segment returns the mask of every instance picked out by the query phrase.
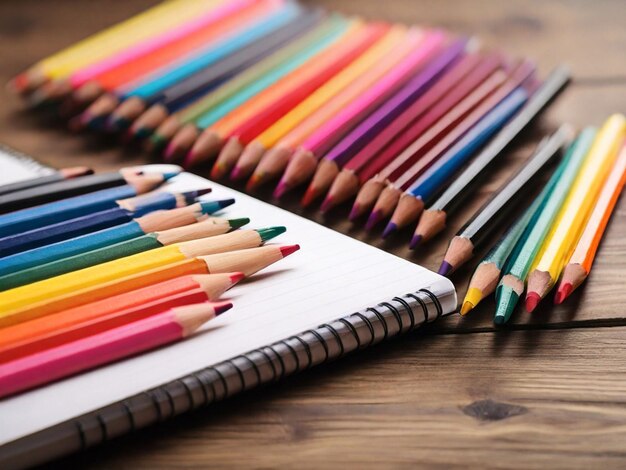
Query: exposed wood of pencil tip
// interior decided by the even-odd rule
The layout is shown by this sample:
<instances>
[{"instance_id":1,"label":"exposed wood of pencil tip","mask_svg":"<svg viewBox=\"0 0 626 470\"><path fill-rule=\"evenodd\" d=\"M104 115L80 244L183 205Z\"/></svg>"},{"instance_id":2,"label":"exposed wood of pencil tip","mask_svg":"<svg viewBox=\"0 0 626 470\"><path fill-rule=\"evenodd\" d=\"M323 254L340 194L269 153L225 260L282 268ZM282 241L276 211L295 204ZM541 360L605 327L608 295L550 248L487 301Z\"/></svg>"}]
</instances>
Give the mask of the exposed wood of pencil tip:
<instances>
[{"instance_id":1,"label":"exposed wood of pencil tip","mask_svg":"<svg viewBox=\"0 0 626 470\"><path fill-rule=\"evenodd\" d=\"M431 239L440 232L445 229L447 216L446 211L440 210L427 209L422 213L414 234L415 236L419 236L422 242L425 242Z\"/></svg>"},{"instance_id":2,"label":"exposed wood of pencil tip","mask_svg":"<svg viewBox=\"0 0 626 470\"><path fill-rule=\"evenodd\" d=\"M292 149L279 144L266 152L255 171L255 174L273 178L279 175L285 168L292 154Z\"/></svg>"},{"instance_id":3,"label":"exposed wood of pencil tip","mask_svg":"<svg viewBox=\"0 0 626 470\"><path fill-rule=\"evenodd\" d=\"M217 274L193 275L192 278L206 294L209 300L216 300L222 296L222 294L232 287L239 280L235 273L219 273Z\"/></svg>"},{"instance_id":4,"label":"exposed wood of pencil tip","mask_svg":"<svg viewBox=\"0 0 626 470\"><path fill-rule=\"evenodd\" d=\"M327 196L332 199L335 204L339 204L351 198L358 192L359 186L359 179L353 171L348 170L341 170L331 185Z\"/></svg>"},{"instance_id":5,"label":"exposed wood of pencil tip","mask_svg":"<svg viewBox=\"0 0 626 470\"><path fill-rule=\"evenodd\" d=\"M130 176L126 178L129 185L133 186L137 194L143 194L154 189L165 181L162 174L145 174L144 175Z\"/></svg>"},{"instance_id":6,"label":"exposed wood of pencil tip","mask_svg":"<svg viewBox=\"0 0 626 470\"><path fill-rule=\"evenodd\" d=\"M217 132L210 130L205 130L189 153L188 158L192 161L201 161L206 160L218 155L214 165L211 171L211 177L215 179L220 179L230 172L237 162L245 148L238 137L231 137L224 143L222 138Z\"/></svg>"},{"instance_id":7,"label":"exposed wood of pencil tip","mask_svg":"<svg viewBox=\"0 0 626 470\"><path fill-rule=\"evenodd\" d=\"M193 333L205 323L215 317L215 309L213 304L209 302L198 304L196 304L173 308L172 311L174 319L182 328L182 336L187 337Z\"/></svg>"},{"instance_id":8,"label":"exposed wood of pencil tip","mask_svg":"<svg viewBox=\"0 0 626 470\"><path fill-rule=\"evenodd\" d=\"M135 120L137 118L143 113L146 108L146 103L138 97L132 96L124 101L111 113L114 119L123 119L129 121Z\"/></svg>"},{"instance_id":9,"label":"exposed wood of pencil tip","mask_svg":"<svg viewBox=\"0 0 626 470\"><path fill-rule=\"evenodd\" d=\"M154 130L165 121L168 116L168 111L163 105L155 104L149 108L136 119L131 128L131 131L135 133L145 129Z\"/></svg>"},{"instance_id":10,"label":"exposed wood of pencil tip","mask_svg":"<svg viewBox=\"0 0 626 470\"><path fill-rule=\"evenodd\" d=\"M527 292L536 294L543 299L554 285L554 281L551 277L549 272L535 269L529 273L527 281Z\"/></svg>"},{"instance_id":11,"label":"exposed wood of pencil tip","mask_svg":"<svg viewBox=\"0 0 626 470\"><path fill-rule=\"evenodd\" d=\"M565 266L559 285L562 286L567 284L571 285L571 292L577 288L584 282L587 277L589 273L583 268L583 266L577 263L570 263Z\"/></svg>"},{"instance_id":12,"label":"exposed wood of pencil tip","mask_svg":"<svg viewBox=\"0 0 626 470\"><path fill-rule=\"evenodd\" d=\"M199 256L198 259L202 260L206 265L209 273L220 273L241 272L247 277L282 259L283 255L280 246L271 245L267 246L204 256Z\"/></svg>"},{"instance_id":13,"label":"exposed wood of pencil tip","mask_svg":"<svg viewBox=\"0 0 626 470\"><path fill-rule=\"evenodd\" d=\"M480 263L473 274L469 284L468 290L474 288L480 290L483 298L495 291L500 277L501 271L494 262L488 262L484 263Z\"/></svg>"},{"instance_id":14,"label":"exposed wood of pencil tip","mask_svg":"<svg viewBox=\"0 0 626 470\"><path fill-rule=\"evenodd\" d=\"M391 220L399 229L416 221L420 216L424 207L424 203L421 199L409 194L403 193L398 199L396 208L392 216ZM395 199L397 193L388 192L389 197ZM385 192L382 193L380 199L382 199Z\"/></svg>"},{"instance_id":15,"label":"exposed wood of pencil tip","mask_svg":"<svg viewBox=\"0 0 626 470\"><path fill-rule=\"evenodd\" d=\"M448 263L451 267L450 273L456 270L462 265L468 261L473 256L474 246L470 239L459 236L455 236L451 241L444 257L444 262Z\"/></svg>"},{"instance_id":16,"label":"exposed wood of pencil tip","mask_svg":"<svg viewBox=\"0 0 626 470\"><path fill-rule=\"evenodd\" d=\"M353 208L354 213L352 218L363 215L368 210L372 208L383 191L387 183L385 178L380 175L378 175L373 178L366 181L361 187L361 188L357 194Z\"/></svg>"},{"instance_id":17,"label":"exposed wood of pencil tip","mask_svg":"<svg viewBox=\"0 0 626 470\"><path fill-rule=\"evenodd\" d=\"M151 213L136 219L135 220L145 233L149 233L158 231L171 229L195 223L202 217L200 203L196 203L188 206L170 210L164 210Z\"/></svg>"},{"instance_id":18,"label":"exposed wood of pencil tip","mask_svg":"<svg viewBox=\"0 0 626 470\"><path fill-rule=\"evenodd\" d=\"M267 150L261 142L254 140L245 147L240 156L231 175L231 179L236 180L240 180L249 177L261 160Z\"/></svg>"},{"instance_id":19,"label":"exposed wood of pencil tip","mask_svg":"<svg viewBox=\"0 0 626 470\"><path fill-rule=\"evenodd\" d=\"M189 258L218 253L242 250L259 246L262 242L261 235L255 230L237 230L230 233L226 233L221 235L210 236L199 239L183 242L179 246L180 251Z\"/></svg>"},{"instance_id":20,"label":"exposed wood of pencil tip","mask_svg":"<svg viewBox=\"0 0 626 470\"><path fill-rule=\"evenodd\" d=\"M303 148L299 148L294 153L285 171L283 178L284 183L290 188L293 188L302 184L309 180L315 172L317 167L318 161L314 154L309 150Z\"/></svg>"},{"instance_id":21,"label":"exposed wood of pencil tip","mask_svg":"<svg viewBox=\"0 0 626 470\"><path fill-rule=\"evenodd\" d=\"M201 222L161 231L156 233L157 239L163 246L188 241L224 234L230 230L230 225L226 219L214 219L212 218Z\"/></svg>"}]
</instances>

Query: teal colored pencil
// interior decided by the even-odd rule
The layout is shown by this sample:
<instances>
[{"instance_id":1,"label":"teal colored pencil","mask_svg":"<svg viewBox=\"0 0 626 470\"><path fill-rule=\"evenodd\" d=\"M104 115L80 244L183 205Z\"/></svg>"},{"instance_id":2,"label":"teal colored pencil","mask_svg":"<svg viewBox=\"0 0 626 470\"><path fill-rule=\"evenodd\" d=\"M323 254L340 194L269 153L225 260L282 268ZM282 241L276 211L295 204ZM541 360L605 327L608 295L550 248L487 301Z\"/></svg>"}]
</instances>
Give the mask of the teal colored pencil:
<instances>
[{"instance_id":1,"label":"teal colored pencil","mask_svg":"<svg viewBox=\"0 0 626 470\"><path fill-rule=\"evenodd\" d=\"M65 240L7 256L0 259L0 273L10 273L38 267L44 264L115 244L151 233L189 224L203 219L205 215L214 213L234 203L234 199L227 199L218 201L203 201L187 207L175 209L165 212L156 212L130 221L130 222Z\"/></svg>"},{"instance_id":2,"label":"teal colored pencil","mask_svg":"<svg viewBox=\"0 0 626 470\"><path fill-rule=\"evenodd\" d=\"M586 128L579 136L569 149L559 167L548 184L553 184L554 188L542 208L530 222L528 229L516 246L503 270L504 274L496 289L496 299L497 305L494 320L495 325L502 325L509 320L524 290L524 284L530 268L541 246L551 227L552 223L565 199L579 171L587 153L596 135L596 130L592 128Z\"/></svg>"},{"instance_id":3,"label":"teal colored pencil","mask_svg":"<svg viewBox=\"0 0 626 470\"><path fill-rule=\"evenodd\" d=\"M249 223L249 218L241 218L229 220L213 220L161 232L149 234L75 256L70 257L0 277L0 290L6 290L28 284L117 259L181 242L222 235ZM258 230L263 241L275 237L276 228Z\"/></svg>"}]
</instances>

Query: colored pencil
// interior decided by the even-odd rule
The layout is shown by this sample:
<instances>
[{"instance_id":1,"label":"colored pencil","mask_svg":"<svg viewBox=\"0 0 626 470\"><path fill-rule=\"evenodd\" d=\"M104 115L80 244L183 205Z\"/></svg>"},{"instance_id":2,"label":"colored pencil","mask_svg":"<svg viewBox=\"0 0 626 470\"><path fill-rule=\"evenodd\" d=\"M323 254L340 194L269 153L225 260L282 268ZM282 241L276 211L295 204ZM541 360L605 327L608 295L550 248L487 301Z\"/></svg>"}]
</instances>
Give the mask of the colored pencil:
<instances>
[{"instance_id":1,"label":"colored pencil","mask_svg":"<svg viewBox=\"0 0 626 470\"><path fill-rule=\"evenodd\" d=\"M194 205L168 211L160 211L134 219L129 222L77 237L14 254L0 259L0 271L7 274L31 268L36 268L47 263L72 256L146 235L153 232L189 225L205 219L207 214L211 214L235 202L231 199L221 201L196 203Z\"/></svg>"},{"instance_id":2,"label":"colored pencil","mask_svg":"<svg viewBox=\"0 0 626 470\"><path fill-rule=\"evenodd\" d=\"M158 308L164 310L186 304L218 300L220 296L243 278L241 273L186 276L177 278L156 285L122 294L103 300L86 304L55 314L11 326L3 329L3 334L0 340L0 362L59 345L81 334L89 334L123 324L158 312Z\"/></svg>"},{"instance_id":3,"label":"colored pencil","mask_svg":"<svg viewBox=\"0 0 626 470\"><path fill-rule=\"evenodd\" d=\"M532 220L529 225L529 229L516 246L505 266L502 277L496 289L496 311L494 317L494 324L503 325L509 320L524 290L525 282L530 268L575 180L596 135L596 130L589 128L583 130L568 150L562 162L552 178L557 180L551 193L541 210Z\"/></svg>"},{"instance_id":4,"label":"colored pencil","mask_svg":"<svg viewBox=\"0 0 626 470\"><path fill-rule=\"evenodd\" d=\"M503 235L493 246L478 265L471 277L460 311L460 315L465 315L473 309L485 298L495 291L502 271L508 258L521 238L527 230L531 221L536 221L538 215L562 174L568 163L567 155L561 162L559 166L541 192L523 214Z\"/></svg>"},{"instance_id":5,"label":"colored pencil","mask_svg":"<svg viewBox=\"0 0 626 470\"><path fill-rule=\"evenodd\" d=\"M244 218L227 220L212 218L201 222L161 231L151 233L91 250L86 249L79 254L63 257L56 256L50 260L26 269L16 270L0 277L0 290L10 289L111 261L146 251L160 248L177 243L225 234L248 223L250 219ZM267 231L261 231L261 238L268 236ZM27 251L24 255L28 255Z\"/></svg>"},{"instance_id":6,"label":"colored pencil","mask_svg":"<svg viewBox=\"0 0 626 470\"><path fill-rule=\"evenodd\" d=\"M128 168L114 172L98 174L71 179L14 192L10 194L0 195L0 212L5 213L56 201L70 197L82 195L100 190L124 185L143 184L142 180L147 178L143 175L138 173L138 169ZM179 171L162 173L162 183L177 175Z\"/></svg>"},{"instance_id":7,"label":"colored pencil","mask_svg":"<svg viewBox=\"0 0 626 470\"><path fill-rule=\"evenodd\" d=\"M106 318L115 318L118 313L123 312L130 314L149 312L154 313L153 307L184 299L198 299L199 295L204 297L197 301L216 301L229 289L244 277L242 273L230 273L226 274L214 274L182 276L153 285L82 305L57 313L3 328L0 340L0 362L4 361L8 356L21 355L25 348L31 348L35 339L50 348L51 342L57 340L60 333L68 332L77 325L84 325Z\"/></svg>"},{"instance_id":8,"label":"colored pencil","mask_svg":"<svg viewBox=\"0 0 626 470\"><path fill-rule=\"evenodd\" d=\"M284 228L276 227L269 229L236 231L223 235L178 243L125 257L23 286L0 292L0 303L3 311L12 310L55 298L82 289L102 284L115 279L145 271L162 266L170 265L179 261L192 260L200 256L239 250L260 246L266 241L284 232ZM0 313L0 325L4 315Z\"/></svg>"},{"instance_id":9,"label":"colored pencil","mask_svg":"<svg viewBox=\"0 0 626 470\"><path fill-rule=\"evenodd\" d=\"M221 20L253 4L255 0L233 0L228 2L217 4L214 9L203 12L197 17L193 18L170 29L157 36L153 37L141 42L137 42L119 53L108 57L91 65L78 70L69 77L72 88L76 89L87 84L96 84L102 88L112 88L119 86L119 82L112 84L106 84L106 75L112 75L131 67L138 61L158 51L162 53L166 47L171 47L191 38L196 34L207 30ZM135 68L135 75L139 74Z\"/></svg>"},{"instance_id":10,"label":"colored pencil","mask_svg":"<svg viewBox=\"0 0 626 470\"><path fill-rule=\"evenodd\" d=\"M319 127L307 136L308 131L302 133L301 126L297 127L278 142L275 147L265 154L248 182L247 189L252 190L268 181L277 178L284 170L288 163L289 158L298 146L305 145L309 148L316 148L321 153L320 145L324 145L331 154L325 157L338 161L349 157L358 143L350 138L352 128L368 118L371 113L387 105L386 101L394 98L396 93L408 86L407 81L412 81L422 65L426 64L441 47L436 40L429 41L427 36L413 51L400 50L405 54L389 71L362 93L325 122L320 123ZM340 148L342 142L353 141L353 147L338 150L338 154L333 157L331 148L336 144L336 148Z\"/></svg>"},{"instance_id":11,"label":"colored pencil","mask_svg":"<svg viewBox=\"0 0 626 470\"><path fill-rule=\"evenodd\" d=\"M323 17L322 12L308 13L304 11L287 23L270 32L260 40L251 43L225 57L211 66L201 70L151 96L149 100L150 104L158 103L167 109L173 111L192 101L198 96L210 91L225 81L248 69L283 47L286 43L296 40L322 21ZM122 127L128 127L133 120L139 117L141 113L134 112L131 116L126 114L122 111L123 104L111 114L108 123L109 127L118 130Z\"/></svg>"},{"instance_id":12,"label":"colored pencil","mask_svg":"<svg viewBox=\"0 0 626 470\"><path fill-rule=\"evenodd\" d=\"M91 168L78 166L66 168L56 171L50 175L22 180L18 181L18 182L0 185L0 195L4 195L37 187L43 186L62 181L70 180L73 178L77 178L93 174L93 170Z\"/></svg>"},{"instance_id":13,"label":"colored pencil","mask_svg":"<svg viewBox=\"0 0 626 470\"><path fill-rule=\"evenodd\" d=\"M10 361L33 354L113 329L117 327L147 318L173 308L200 303L209 302L208 294L201 288L190 290L170 296L165 296L155 301L131 308L117 311L103 316L94 317L93 315L68 317L65 312L3 329L3 336L8 331L15 336L15 331L24 332L24 326L30 327L27 336L19 342L11 341L8 345L0 346L0 363ZM213 303L216 308L223 303ZM43 322L44 330L40 329Z\"/></svg>"},{"instance_id":14,"label":"colored pencil","mask_svg":"<svg viewBox=\"0 0 626 470\"><path fill-rule=\"evenodd\" d=\"M160 98L163 91L208 68L216 66L228 60L229 56L239 53L259 41L263 42L268 37L286 25L304 17L304 10L295 4L286 2L281 8L269 11L267 15L263 15L242 31L236 31L236 33L223 38L207 50L195 55L188 61L183 64L178 63L176 67L151 77L125 89L122 94L124 101L111 113L115 120L130 122L145 110L147 106Z\"/></svg>"},{"instance_id":15,"label":"colored pencil","mask_svg":"<svg viewBox=\"0 0 626 470\"><path fill-rule=\"evenodd\" d=\"M194 201L197 197L211 191L207 189L202 191L191 191L184 193L172 193L165 191L161 191L149 196L145 195L138 199L130 199L117 201L117 207L93 213L54 224L48 225L35 229L0 238L0 257L6 256L58 242L129 222L152 212L184 207ZM202 206L195 206L191 210L199 210Z\"/></svg>"},{"instance_id":16,"label":"colored pencil","mask_svg":"<svg viewBox=\"0 0 626 470\"><path fill-rule=\"evenodd\" d=\"M312 115L319 116L320 110L324 109L330 117L339 109L338 104L344 105L350 100L340 103L332 99L337 96L342 96L343 91L352 87L353 82L360 76L368 71L387 54L393 53L393 49L400 46L404 41L413 42L416 38L417 32L409 33L408 37L404 28L397 27L391 29L390 32L365 53L343 70L315 91L266 129L253 140L247 144L231 173L231 179L238 180L249 177L265 152L291 131L302 124L305 120L310 120ZM314 121L312 130L318 127L321 123ZM334 106L325 106L332 102ZM363 91L359 87L359 92Z\"/></svg>"},{"instance_id":17,"label":"colored pencil","mask_svg":"<svg viewBox=\"0 0 626 470\"><path fill-rule=\"evenodd\" d=\"M210 1L188 2L184 0L176 0L166 2L91 36L40 61L14 79L11 84L15 90L21 93L29 93L48 80L65 76L73 71L94 63L115 53L140 40L161 34L164 26L181 23L191 18L215 2Z\"/></svg>"},{"instance_id":18,"label":"colored pencil","mask_svg":"<svg viewBox=\"0 0 626 470\"><path fill-rule=\"evenodd\" d=\"M626 147L623 147L600 194L583 232L572 255L563 270L563 274L560 281L555 298L555 303L560 304L579 286L583 283L590 273L596 253L610 218L626 182Z\"/></svg>"},{"instance_id":19,"label":"colored pencil","mask_svg":"<svg viewBox=\"0 0 626 470\"><path fill-rule=\"evenodd\" d=\"M462 120L426 152L415 157L413 144L397 157L397 162L406 162L409 166L399 173L405 164L401 163L397 171L389 175L388 185L381 193L367 221L366 228L371 229L392 213L391 218L383 233L383 239L414 221L419 217L425 201L434 196L459 166L470 158L478 148L503 126L524 103L529 96L523 88L512 89L518 84L514 82L501 82L501 77L496 76L484 83L485 91L492 90L490 94L467 114Z\"/></svg>"},{"instance_id":20,"label":"colored pencil","mask_svg":"<svg viewBox=\"0 0 626 470\"><path fill-rule=\"evenodd\" d=\"M534 262L528 277L526 300L526 309L531 313L553 286L559 277L565 264L573 252L603 185L616 159L626 133L626 120L623 115L616 114L609 117L600 130L591 148L584 164L554 224Z\"/></svg>"},{"instance_id":21,"label":"colored pencil","mask_svg":"<svg viewBox=\"0 0 626 470\"><path fill-rule=\"evenodd\" d=\"M118 200L130 198L149 191L162 183L163 175L146 175L130 184L102 190L21 210L6 214L0 215L0 237L6 236L37 228L42 226L67 220L91 213L116 207Z\"/></svg>"},{"instance_id":22,"label":"colored pencil","mask_svg":"<svg viewBox=\"0 0 626 470\"><path fill-rule=\"evenodd\" d=\"M299 9L293 5L285 8L282 1L271 1L267 2L259 2L255 9L226 20L216 27L217 35L205 46L181 56L168 57L175 60L171 64L167 62L152 72L116 89L114 93L104 94L80 116L72 121L72 125L78 129L85 127L97 128L102 127L109 115L120 105L120 101L124 100L122 111L125 119L131 114L139 115L145 108L148 100L170 86L215 63L237 50L251 43L297 15Z\"/></svg>"},{"instance_id":23,"label":"colored pencil","mask_svg":"<svg viewBox=\"0 0 626 470\"><path fill-rule=\"evenodd\" d=\"M186 163L191 164L212 158L222 147L225 140L228 139L214 166L211 175L214 179L221 178L231 170L246 145L273 123L301 102L363 54L388 31L389 27L380 23L366 26L360 21L356 21L334 45L283 78L246 102L246 106L237 108L210 126L203 118L206 111L206 103L200 101L197 106L200 111L196 112L196 106L183 116L183 121L192 121L202 131L186 158ZM160 128L159 132L163 135L164 131Z\"/></svg>"},{"instance_id":24,"label":"colored pencil","mask_svg":"<svg viewBox=\"0 0 626 470\"><path fill-rule=\"evenodd\" d=\"M309 188L319 194L327 191L343 166L357 152L362 149L371 138L376 136L383 128L391 122L431 86L445 70L461 58L465 50L467 42L464 38L454 42L441 51L421 70L414 76L395 94L358 125L324 156L320 163ZM344 188L337 188L332 194L328 194L322 204L321 209L324 212L335 206L338 202L336 198L346 199L342 193ZM306 202L307 194L302 202Z\"/></svg>"},{"instance_id":25,"label":"colored pencil","mask_svg":"<svg viewBox=\"0 0 626 470\"><path fill-rule=\"evenodd\" d=\"M197 124L184 126L181 130L174 135L165 150L164 155L167 160L187 154L199 136L202 128L209 127L239 107L242 106L269 87L310 60L315 60L316 56L336 42L346 30L348 23L335 17L324 22L304 36L298 38L287 46L282 48L210 94L202 100L202 106L206 107L204 112L199 116ZM189 166L194 162L193 158L185 158L185 165Z\"/></svg>"},{"instance_id":26,"label":"colored pencil","mask_svg":"<svg viewBox=\"0 0 626 470\"><path fill-rule=\"evenodd\" d=\"M531 158L506 182L495 192L493 197L488 200L457 233L450 243L438 273L447 276L470 259L476 250L486 243L489 236L497 230L505 221L509 214L536 182L536 178L567 143L573 131L565 125L559 128L544 144L540 146Z\"/></svg>"},{"instance_id":27,"label":"colored pencil","mask_svg":"<svg viewBox=\"0 0 626 470\"><path fill-rule=\"evenodd\" d=\"M552 101L567 84L570 76L569 71L566 67L560 66L550 74L524 107L512 120L455 180L431 206L425 210L414 235L420 241L428 240L445 227L447 218L451 214L459 207L491 164L505 149L509 144L529 123L536 116Z\"/></svg>"},{"instance_id":28,"label":"colored pencil","mask_svg":"<svg viewBox=\"0 0 626 470\"><path fill-rule=\"evenodd\" d=\"M213 117L209 117L211 124L238 108L242 103L246 103L282 78L306 63L312 58L327 50L329 45L340 39L345 32L350 29L352 23L334 15L322 22L310 31L290 44L286 45L208 93L194 97L193 102L188 102L181 105L171 106L166 101L154 105L136 120L130 128L131 138L145 137L149 135L168 118L170 113L175 112L182 108L183 114L187 115L191 113L190 109L207 105L206 111L211 110Z\"/></svg>"},{"instance_id":29,"label":"colored pencil","mask_svg":"<svg viewBox=\"0 0 626 470\"><path fill-rule=\"evenodd\" d=\"M192 334L204 323L231 308L232 304L227 302L218 304L204 303L180 307L100 333L17 359L0 365L0 397L4 397L109 363L179 340Z\"/></svg>"},{"instance_id":30,"label":"colored pencil","mask_svg":"<svg viewBox=\"0 0 626 470\"><path fill-rule=\"evenodd\" d=\"M372 209L378 197L384 188L383 183L389 181L394 166L404 166L400 158L396 159L402 152L412 144L416 146L416 150L409 161L416 158L443 137L446 130L453 128L457 122L489 93L501 78L504 72L497 74L497 70L501 65L501 59L496 56L483 57L477 54L472 54L464 58L414 103L367 146L345 165L343 178L359 189L349 217L352 222ZM417 139L422 141L417 145ZM474 66L479 59L479 64Z\"/></svg>"},{"instance_id":31,"label":"colored pencil","mask_svg":"<svg viewBox=\"0 0 626 470\"><path fill-rule=\"evenodd\" d=\"M438 81L389 124L360 150L346 163L338 176L339 180L346 179L347 183L337 183L349 188L359 184L359 178L357 174L364 166L370 160L407 128L407 126L432 107L437 102L456 100L455 95L463 92L464 86L457 86L462 78L475 68L480 59L478 54L470 54L460 60L458 64L451 66ZM322 138L315 142L312 135L298 150L290 161L281 180L273 193L277 197L281 197L284 193L310 179L314 174L317 157L330 149ZM356 218L354 210L350 220Z\"/></svg>"},{"instance_id":32,"label":"colored pencil","mask_svg":"<svg viewBox=\"0 0 626 470\"><path fill-rule=\"evenodd\" d=\"M101 300L183 276L201 274L211 274L241 272L248 277L300 249L298 245L269 245L262 247L205 256L185 260L132 275L116 278L110 281L91 287L73 291L58 297L46 299L36 303L32 303L8 310L3 310L0 314L0 327L8 326L64 311L72 308Z\"/></svg>"}]
</instances>

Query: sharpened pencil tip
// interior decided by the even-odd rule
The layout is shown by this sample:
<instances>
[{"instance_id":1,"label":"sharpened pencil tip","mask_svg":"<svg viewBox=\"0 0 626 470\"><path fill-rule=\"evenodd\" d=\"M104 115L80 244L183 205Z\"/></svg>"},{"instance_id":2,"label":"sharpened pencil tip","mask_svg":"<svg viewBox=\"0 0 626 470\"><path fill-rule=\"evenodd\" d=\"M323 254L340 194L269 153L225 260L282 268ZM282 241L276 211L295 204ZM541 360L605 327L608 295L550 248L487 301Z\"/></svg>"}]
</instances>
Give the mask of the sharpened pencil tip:
<instances>
[{"instance_id":1,"label":"sharpened pencil tip","mask_svg":"<svg viewBox=\"0 0 626 470\"><path fill-rule=\"evenodd\" d=\"M185 155L185 157L183 161L183 165L186 167L191 167L195 164L196 160L197 154L191 150Z\"/></svg>"},{"instance_id":2,"label":"sharpened pencil tip","mask_svg":"<svg viewBox=\"0 0 626 470\"><path fill-rule=\"evenodd\" d=\"M260 185L263 181L265 176L261 173L254 173L249 179L246 184L246 190L249 192L254 192Z\"/></svg>"},{"instance_id":3,"label":"sharpened pencil tip","mask_svg":"<svg viewBox=\"0 0 626 470\"><path fill-rule=\"evenodd\" d=\"M520 296L511 287L504 285L499 285L496 290L496 312L493 321L495 325L501 326L508 322L514 311L518 303Z\"/></svg>"},{"instance_id":4,"label":"sharpened pencil tip","mask_svg":"<svg viewBox=\"0 0 626 470\"><path fill-rule=\"evenodd\" d=\"M348 218L350 222L354 222L355 221L360 217L361 213L360 207L356 202L351 209Z\"/></svg>"},{"instance_id":5,"label":"sharpened pencil tip","mask_svg":"<svg viewBox=\"0 0 626 470\"><path fill-rule=\"evenodd\" d=\"M293 245L289 245L280 247L280 250L283 258L284 258L297 251L300 249L300 246L297 244Z\"/></svg>"},{"instance_id":6,"label":"sharpened pencil tip","mask_svg":"<svg viewBox=\"0 0 626 470\"><path fill-rule=\"evenodd\" d=\"M237 272L230 275L230 279L231 285L235 285L236 284L245 278L245 274L241 272Z\"/></svg>"},{"instance_id":7,"label":"sharpened pencil tip","mask_svg":"<svg viewBox=\"0 0 626 470\"><path fill-rule=\"evenodd\" d=\"M178 170L174 171L165 172L163 173L163 177L164 181L167 181L171 179L180 174L180 171Z\"/></svg>"},{"instance_id":8,"label":"sharpened pencil tip","mask_svg":"<svg viewBox=\"0 0 626 470\"><path fill-rule=\"evenodd\" d=\"M409 246L411 250L415 250L422 242L423 238L422 235L414 235L411 240Z\"/></svg>"},{"instance_id":9,"label":"sharpened pencil tip","mask_svg":"<svg viewBox=\"0 0 626 470\"><path fill-rule=\"evenodd\" d=\"M233 198L228 198L230 199L226 199L217 201L217 203L220 208L224 208L234 204L235 203L235 199Z\"/></svg>"},{"instance_id":10,"label":"sharpened pencil tip","mask_svg":"<svg viewBox=\"0 0 626 470\"><path fill-rule=\"evenodd\" d=\"M229 310L234 306L231 302L222 302L220 303L214 304L214 308L215 314L216 316L220 315Z\"/></svg>"},{"instance_id":11,"label":"sharpened pencil tip","mask_svg":"<svg viewBox=\"0 0 626 470\"><path fill-rule=\"evenodd\" d=\"M148 128L144 127L138 127L134 132L134 138L139 139L145 139L151 136L152 134L152 130Z\"/></svg>"},{"instance_id":12,"label":"sharpened pencil tip","mask_svg":"<svg viewBox=\"0 0 626 470\"><path fill-rule=\"evenodd\" d=\"M451 264L444 260L441 264L437 274L439 274L443 276L447 276L453 269L453 267Z\"/></svg>"},{"instance_id":13,"label":"sharpened pencil tip","mask_svg":"<svg viewBox=\"0 0 626 470\"><path fill-rule=\"evenodd\" d=\"M532 313L535 310L541 299L540 295L538 293L534 292L528 292L525 301L525 306L528 313Z\"/></svg>"},{"instance_id":14,"label":"sharpened pencil tip","mask_svg":"<svg viewBox=\"0 0 626 470\"><path fill-rule=\"evenodd\" d=\"M366 230L370 231L379 223L382 218L382 213L379 211L373 211L369 216L366 223L365 228Z\"/></svg>"},{"instance_id":15,"label":"sharpened pencil tip","mask_svg":"<svg viewBox=\"0 0 626 470\"><path fill-rule=\"evenodd\" d=\"M386 226L382 234L382 238L385 239L392 235L393 234L397 231L397 226L394 222L389 222Z\"/></svg>"},{"instance_id":16,"label":"sharpened pencil tip","mask_svg":"<svg viewBox=\"0 0 626 470\"><path fill-rule=\"evenodd\" d=\"M331 210L334 206L334 202L332 197L328 196L323 201L320 207L320 212L325 213Z\"/></svg>"},{"instance_id":17,"label":"sharpened pencil tip","mask_svg":"<svg viewBox=\"0 0 626 470\"><path fill-rule=\"evenodd\" d=\"M287 183L282 180L281 180L276 187L273 193L273 197L277 199L280 199L288 190L289 189Z\"/></svg>"},{"instance_id":18,"label":"sharpened pencil tip","mask_svg":"<svg viewBox=\"0 0 626 470\"><path fill-rule=\"evenodd\" d=\"M464 301L464 302L460 310L460 314L462 315L466 315L468 313L473 309L474 309L475 305L468 301Z\"/></svg>"},{"instance_id":19,"label":"sharpened pencil tip","mask_svg":"<svg viewBox=\"0 0 626 470\"><path fill-rule=\"evenodd\" d=\"M164 160L167 162L174 160L178 151L177 147L173 143L169 143L166 148L164 152Z\"/></svg>"},{"instance_id":20,"label":"sharpened pencil tip","mask_svg":"<svg viewBox=\"0 0 626 470\"><path fill-rule=\"evenodd\" d=\"M305 208L311 205L316 198L317 196L315 189L313 187L309 186L306 191L301 201L301 206Z\"/></svg>"},{"instance_id":21,"label":"sharpened pencil tip","mask_svg":"<svg viewBox=\"0 0 626 470\"><path fill-rule=\"evenodd\" d=\"M281 234L286 232L286 227L282 226L277 226L268 228L260 229L256 229L261 238L262 242L265 242L276 237Z\"/></svg>"},{"instance_id":22,"label":"sharpened pencil tip","mask_svg":"<svg viewBox=\"0 0 626 470\"><path fill-rule=\"evenodd\" d=\"M244 173L241 167L237 166L235 166L232 170L229 177L233 181L238 181L244 178Z\"/></svg>"},{"instance_id":23,"label":"sharpened pencil tip","mask_svg":"<svg viewBox=\"0 0 626 470\"><path fill-rule=\"evenodd\" d=\"M573 285L570 283L563 283L558 289L555 295L554 302L556 305L560 305L572 292L573 290Z\"/></svg>"},{"instance_id":24,"label":"sharpened pencil tip","mask_svg":"<svg viewBox=\"0 0 626 470\"><path fill-rule=\"evenodd\" d=\"M247 218L239 218L235 219L232 219L228 220L229 225L232 230L236 229L241 227L249 223L251 219Z\"/></svg>"}]
</instances>

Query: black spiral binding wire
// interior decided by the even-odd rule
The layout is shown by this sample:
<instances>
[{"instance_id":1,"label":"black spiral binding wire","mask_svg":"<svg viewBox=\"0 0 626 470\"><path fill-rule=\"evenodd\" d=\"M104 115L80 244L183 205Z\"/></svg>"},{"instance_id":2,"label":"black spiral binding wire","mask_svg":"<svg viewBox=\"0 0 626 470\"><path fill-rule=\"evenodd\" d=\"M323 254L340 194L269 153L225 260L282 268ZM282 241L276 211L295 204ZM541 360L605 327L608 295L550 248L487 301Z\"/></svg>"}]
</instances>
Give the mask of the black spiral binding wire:
<instances>
[{"instance_id":1,"label":"black spiral binding wire","mask_svg":"<svg viewBox=\"0 0 626 470\"><path fill-rule=\"evenodd\" d=\"M363 310L286 339L201 370L163 385L11 443L0 450L0 461L16 467L30 466L90 447L99 443L224 399L244 391L279 380L290 375L339 358L344 355L370 346L420 327L442 315L442 307L437 297L430 290L423 289Z\"/></svg>"}]
</instances>

